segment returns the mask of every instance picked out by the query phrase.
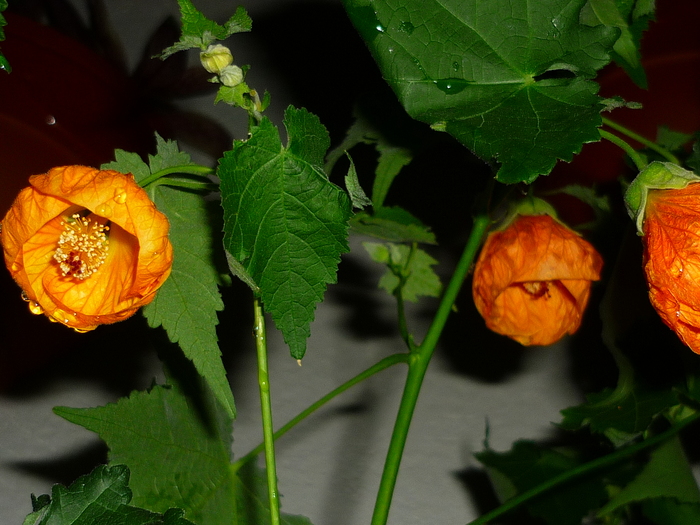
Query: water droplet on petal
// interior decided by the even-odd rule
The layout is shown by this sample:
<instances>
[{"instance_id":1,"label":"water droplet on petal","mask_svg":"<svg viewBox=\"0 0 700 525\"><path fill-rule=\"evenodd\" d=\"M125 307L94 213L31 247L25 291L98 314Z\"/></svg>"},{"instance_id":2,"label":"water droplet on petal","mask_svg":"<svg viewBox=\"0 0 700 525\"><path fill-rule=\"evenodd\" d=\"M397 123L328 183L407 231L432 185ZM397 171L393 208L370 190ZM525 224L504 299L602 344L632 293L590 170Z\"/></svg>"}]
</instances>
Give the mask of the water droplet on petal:
<instances>
[{"instance_id":1,"label":"water droplet on petal","mask_svg":"<svg viewBox=\"0 0 700 525\"><path fill-rule=\"evenodd\" d=\"M77 333L86 333L90 331L91 330L85 329L75 328L74 326L73 330Z\"/></svg>"},{"instance_id":2,"label":"water droplet on petal","mask_svg":"<svg viewBox=\"0 0 700 525\"><path fill-rule=\"evenodd\" d=\"M97 214L103 217L110 217L112 214L112 209L109 205L105 204L101 204L103 205L98 206L96 210L95 210Z\"/></svg>"},{"instance_id":3,"label":"water droplet on petal","mask_svg":"<svg viewBox=\"0 0 700 525\"><path fill-rule=\"evenodd\" d=\"M29 303L30 299L27 294L24 290L22 290L20 295L22 300Z\"/></svg>"},{"instance_id":4,"label":"water droplet on petal","mask_svg":"<svg viewBox=\"0 0 700 525\"><path fill-rule=\"evenodd\" d=\"M53 313L53 319L54 317L57 322L65 323L63 324L68 324L69 320L68 316L65 311L64 311L60 309L56 309Z\"/></svg>"},{"instance_id":5,"label":"water droplet on petal","mask_svg":"<svg viewBox=\"0 0 700 525\"><path fill-rule=\"evenodd\" d=\"M122 189L116 189L115 192L114 197L114 201L118 203L119 204L124 204L127 199L127 192Z\"/></svg>"},{"instance_id":6,"label":"water droplet on petal","mask_svg":"<svg viewBox=\"0 0 700 525\"><path fill-rule=\"evenodd\" d=\"M12 263L11 268L12 271L15 272L19 271L21 268L21 267L18 263L14 262L16 263Z\"/></svg>"},{"instance_id":7,"label":"water droplet on petal","mask_svg":"<svg viewBox=\"0 0 700 525\"><path fill-rule=\"evenodd\" d=\"M681 312L680 311L676 311L675 314L677 318L680 318L681 314Z\"/></svg>"},{"instance_id":8,"label":"water droplet on petal","mask_svg":"<svg viewBox=\"0 0 700 525\"><path fill-rule=\"evenodd\" d=\"M28 306L31 313L35 315L40 315L44 313L44 309L36 302L32 302L30 301Z\"/></svg>"}]
</instances>

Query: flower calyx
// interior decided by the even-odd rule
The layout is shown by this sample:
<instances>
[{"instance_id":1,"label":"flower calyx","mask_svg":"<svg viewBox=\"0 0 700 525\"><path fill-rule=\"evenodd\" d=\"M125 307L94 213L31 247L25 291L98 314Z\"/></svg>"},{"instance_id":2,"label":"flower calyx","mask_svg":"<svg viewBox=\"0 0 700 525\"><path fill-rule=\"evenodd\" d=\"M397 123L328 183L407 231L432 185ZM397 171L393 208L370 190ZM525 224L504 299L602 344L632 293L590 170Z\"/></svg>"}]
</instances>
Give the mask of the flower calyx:
<instances>
[{"instance_id":1,"label":"flower calyx","mask_svg":"<svg viewBox=\"0 0 700 525\"><path fill-rule=\"evenodd\" d=\"M624 200L629 215L635 222L638 235L644 235L643 226L648 195L650 190L676 189L683 189L692 184L700 182L700 176L673 163L667 162L654 161L638 174L626 190Z\"/></svg>"}]
</instances>

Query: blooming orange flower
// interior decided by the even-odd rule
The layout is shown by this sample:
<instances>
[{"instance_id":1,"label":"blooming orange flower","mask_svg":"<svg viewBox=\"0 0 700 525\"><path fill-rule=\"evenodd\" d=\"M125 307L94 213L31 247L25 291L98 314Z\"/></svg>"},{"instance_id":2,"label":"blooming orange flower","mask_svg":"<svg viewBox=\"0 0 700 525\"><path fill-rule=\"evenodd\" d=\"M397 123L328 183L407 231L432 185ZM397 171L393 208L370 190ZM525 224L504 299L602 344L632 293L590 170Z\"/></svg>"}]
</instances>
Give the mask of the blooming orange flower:
<instances>
[{"instance_id":1,"label":"blooming orange flower","mask_svg":"<svg viewBox=\"0 0 700 525\"><path fill-rule=\"evenodd\" d=\"M506 228L490 233L480 254L474 272L472 291L475 303L488 328L528 346L552 344L568 333L572 334L578 329L589 298L591 282L599 280L603 260L592 245L548 215L529 216L517 216Z\"/></svg>"},{"instance_id":2,"label":"blooming orange flower","mask_svg":"<svg viewBox=\"0 0 700 525\"><path fill-rule=\"evenodd\" d=\"M22 190L2 221L2 241L6 266L22 290L22 296L29 303L32 313L44 313L52 320L81 331L93 330L96 326L126 319L153 299L157 290L169 276L172 263L172 247L168 239L169 223L131 176L108 170L102 170L81 166L55 167L45 174L29 177L30 186Z\"/></svg>"},{"instance_id":3,"label":"blooming orange flower","mask_svg":"<svg viewBox=\"0 0 700 525\"><path fill-rule=\"evenodd\" d=\"M681 189L649 190L647 197L643 225L644 267L649 287L650 300L664 322L677 333L681 340L695 352L700 354L700 242L700 184L692 183Z\"/></svg>"}]
</instances>

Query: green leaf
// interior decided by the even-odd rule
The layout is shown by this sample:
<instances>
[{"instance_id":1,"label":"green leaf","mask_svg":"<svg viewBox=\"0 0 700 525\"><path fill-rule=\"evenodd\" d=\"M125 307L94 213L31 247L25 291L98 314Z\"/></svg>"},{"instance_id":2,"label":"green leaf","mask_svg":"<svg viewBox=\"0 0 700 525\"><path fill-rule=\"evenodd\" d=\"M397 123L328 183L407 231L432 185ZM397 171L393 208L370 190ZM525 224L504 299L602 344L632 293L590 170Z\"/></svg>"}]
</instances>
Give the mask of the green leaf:
<instances>
[{"instance_id":1,"label":"green leaf","mask_svg":"<svg viewBox=\"0 0 700 525\"><path fill-rule=\"evenodd\" d=\"M529 0L493 0L486 2L470 0L344 0L349 15L368 45L383 74L410 115L452 135L482 158L495 159L502 164L496 178L504 183L531 182L539 175L549 173L558 159L569 160L587 142L598 141L601 109L598 85L590 80L610 59L610 51L619 31L604 26L588 27L579 23L579 13L586 0L554 0L534 3Z\"/></svg>"},{"instance_id":2,"label":"green leaf","mask_svg":"<svg viewBox=\"0 0 700 525\"><path fill-rule=\"evenodd\" d=\"M394 144L362 114L356 112L355 120L347 132L345 138L342 143L328 153L326 164L326 171L330 173L332 168L343 153L358 144L373 144L379 153L378 165L375 171L375 178L372 193L372 202L375 208L382 207L386 196L393 181L403 167L412 161L412 152L407 148Z\"/></svg>"},{"instance_id":3,"label":"green leaf","mask_svg":"<svg viewBox=\"0 0 700 525\"><path fill-rule=\"evenodd\" d=\"M354 208L364 209L364 207L372 205L372 201L367 196L360 184L355 165L349 154L347 154L350 164L347 175L345 177L345 184L352 202Z\"/></svg>"},{"instance_id":4,"label":"green leaf","mask_svg":"<svg viewBox=\"0 0 700 525\"><path fill-rule=\"evenodd\" d=\"M2 53L0 51L0 70L4 70L10 73L12 69L9 63ZM0 41L5 40L5 34L3 28L8 23L2 14L0 14ZM8 5L6 0L0 0L0 13L6 9Z\"/></svg>"},{"instance_id":5,"label":"green leaf","mask_svg":"<svg viewBox=\"0 0 700 525\"><path fill-rule=\"evenodd\" d=\"M647 82L645 72L641 62L640 46L642 34L647 28L649 21L653 19L655 7L654 0L588 0L581 12L581 22L591 26L601 25L618 28L621 33L613 47L613 58L624 68L635 83L646 90Z\"/></svg>"},{"instance_id":6,"label":"green leaf","mask_svg":"<svg viewBox=\"0 0 700 525\"><path fill-rule=\"evenodd\" d=\"M188 362L178 355L171 355L166 375L169 385L155 386L148 392L135 392L113 404L95 408L74 408L58 407L53 410L62 417L97 433L108 445L110 462L127 464L131 470L130 488L133 492L133 504L159 513L173 506L184 509L187 518L198 524L215 525L257 525L269 522L269 509L264 472L251 463L235 472L231 465L232 419ZM283 515L282 524L301 525L310 523L304 518Z\"/></svg>"},{"instance_id":7,"label":"green leaf","mask_svg":"<svg viewBox=\"0 0 700 525\"><path fill-rule=\"evenodd\" d=\"M495 485L499 498L504 501L577 466L584 462L573 449L549 450L528 441L517 441L510 452L500 453L489 450L475 454L476 458L484 464ZM595 477L583 477L562 485L531 501L527 506L529 512L544 519L548 523L554 525L580 525L584 516L588 515L589 511L598 507L608 498L603 481Z\"/></svg>"},{"instance_id":8,"label":"green leaf","mask_svg":"<svg viewBox=\"0 0 700 525\"><path fill-rule=\"evenodd\" d=\"M668 127L663 125L658 127L656 140L657 144L673 152L674 151L681 150L685 144L689 143L694 137L694 135L672 130Z\"/></svg>"},{"instance_id":9,"label":"green leaf","mask_svg":"<svg viewBox=\"0 0 700 525\"><path fill-rule=\"evenodd\" d=\"M192 48L206 49L208 45L218 40L223 40L236 33L250 31L252 27L252 21L244 8L238 7L233 16L222 26L213 21L206 18L201 12L196 9L190 0L177 0L181 10L182 31L180 40L172 46L165 49L160 56L162 60L177 52Z\"/></svg>"},{"instance_id":10,"label":"green leaf","mask_svg":"<svg viewBox=\"0 0 700 525\"><path fill-rule=\"evenodd\" d=\"M684 525L700 523L700 504L681 503L672 498L655 498L643 501L642 506L643 514L653 522L659 525Z\"/></svg>"},{"instance_id":11,"label":"green leaf","mask_svg":"<svg viewBox=\"0 0 700 525\"><path fill-rule=\"evenodd\" d=\"M170 379L170 385L153 387L149 392L135 392L114 404L93 408L77 408L58 407L53 410L60 416L98 434L108 444L110 463L127 464L131 471L131 486L134 505L158 512L163 512L172 506L184 509L187 517L197 523L212 525L229 525L234 522L236 509L232 505L234 481L230 469L230 452L232 419L213 398L205 385L195 377L195 381L186 383L189 395L185 396L182 385Z\"/></svg>"},{"instance_id":12,"label":"green leaf","mask_svg":"<svg viewBox=\"0 0 700 525\"><path fill-rule=\"evenodd\" d=\"M380 278L379 287L385 289L388 293L393 295L398 287L402 286L402 297L406 300L417 303L419 296L439 297L442 287L439 277L435 273L432 268L438 262L424 251L416 246L410 247L404 244L363 242L363 245L374 261L388 265L388 271Z\"/></svg>"},{"instance_id":13,"label":"green leaf","mask_svg":"<svg viewBox=\"0 0 700 525\"><path fill-rule=\"evenodd\" d=\"M666 497L671 498L680 503L700 504L700 492L678 437L675 436L659 446L651 454L650 459L641 472L617 494L598 512L598 516L604 516L621 507L631 503L648 499Z\"/></svg>"},{"instance_id":14,"label":"green leaf","mask_svg":"<svg viewBox=\"0 0 700 525\"><path fill-rule=\"evenodd\" d=\"M201 375L205 378L220 401L233 418L235 414L235 405L221 357L216 330L218 322L217 312L224 308L218 287L221 281L214 259L214 254L216 243L217 207L206 202L202 195L161 184L154 184L148 190L158 209L168 217L170 224L170 239L173 246L173 265L170 277L164 283L153 301L142 310L150 326L155 327L162 325L171 341L179 344L183 352L194 364ZM164 140L157 135L157 155L149 157L150 168L135 153L116 151L116 161L103 165L101 169L112 169L124 173L133 173L138 181L143 181L152 173L174 166L192 165L189 155L179 151L176 142Z\"/></svg>"},{"instance_id":15,"label":"green leaf","mask_svg":"<svg viewBox=\"0 0 700 525\"><path fill-rule=\"evenodd\" d=\"M53 485L51 499L46 496L39 499L40 507L26 517L22 525L93 525L97 524L122 525L195 525L182 517L182 511L178 509L168 509L163 516L146 510L127 505L132 500L132 493L128 487L129 471L125 465L115 465L110 467L98 466L88 475L81 477L67 488L61 485Z\"/></svg>"},{"instance_id":16,"label":"green leaf","mask_svg":"<svg viewBox=\"0 0 700 525\"><path fill-rule=\"evenodd\" d=\"M615 436L627 441L645 431L657 414L679 403L675 393L669 389L659 390L652 390L636 384L619 390L607 389L601 392L587 396L587 403L560 411L564 417L560 426L568 430L575 430L583 426L588 425L592 431L605 434L616 442Z\"/></svg>"},{"instance_id":17,"label":"green leaf","mask_svg":"<svg viewBox=\"0 0 700 525\"><path fill-rule=\"evenodd\" d=\"M107 169L116 171L120 173L128 174L132 174L136 182L139 183L148 177L151 173L149 166L145 163L137 153L129 152L118 149L115 152L115 160L101 165L100 169L106 170Z\"/></svg>"},{"instance_id":18,"label":"green leaf","mask_svg":"<svg viewBox=\"0 0 700 525\"><path fill-rule=\"evenodd\" d=\"M357 213L350 221L352 229L356 233L394 242L416 242L428 244L437 244L435 236L426 225L407 211L399 207L381 207L374 209L372 213L364 212Z\"/></svg>"},{"instance_id":19,"label":"green leaf","mask_svg":"<svg viewBox=\"0 0 700 525\"><path fill-rule=\"evenodd\" d=\"M305 110L290 107L286 111L284 120L289 138L288 146L283 147L278 129L265 117L258 126L253 128L248 141L235 141L234 146L219 162L218 176L221 180L222 202L224 210L224 247L237 265L237 274L242 269L257 288L265 308L281 331L293 357L300 360L303 356L316 303L322 300L327 284L335 282L340 255L348 250L347 241L348 220L351 212L350 200L343 190L330 182L323 170L323 159L329 143L327 131L315 116Z\"/></svg>"}]
</instances>

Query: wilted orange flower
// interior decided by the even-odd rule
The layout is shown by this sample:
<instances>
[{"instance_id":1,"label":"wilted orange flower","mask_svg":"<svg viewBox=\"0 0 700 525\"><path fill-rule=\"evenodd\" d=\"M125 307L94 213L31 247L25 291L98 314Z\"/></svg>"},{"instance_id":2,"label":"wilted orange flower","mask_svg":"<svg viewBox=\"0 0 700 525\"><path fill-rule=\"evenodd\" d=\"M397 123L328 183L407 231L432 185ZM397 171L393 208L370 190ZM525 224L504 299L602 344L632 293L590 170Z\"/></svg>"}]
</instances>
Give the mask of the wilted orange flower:
<instances>
[{"instance_id":1,"label":"wilted orange flower","mask_svg":"<svg viewBox=\"0 0 700 525\"><path fill-rule=\"evenodd\" d=\"M579 327L589 298L591 282L599 280L603 260L592 245L548 215L529 216L518 216L504 229L490 233L483 247L475 267L472 290L475 303L488 328L528 346L552 344L568 333L572 335Z\"/></svg>"},{"instance_id":2,"label":"wilted orange flower","mask_svg":"<svg viewBox=\"0 0 700 525\"><path fill-rule=\"evenodd\" d=\"M681 189L649 190L647 197L643 226L644 260L644 268L650 289L649 293L651 302L664 322L675 331L682 341L696 353L700 353L700 185L694 182Z\"/></svg>"},{"instance_id":3,"label":"wilted orange flower","mask_svg":"<svg viewBox=\"0 0 700 525\"><path fill-rule=\"evenodd\" d=\"M102 170L81 166L55 167L45 174L29 177L30 186L22 190L2 221L2 241L6 266L22 290L22 297L29 302L30 310L37 314L44 313L52 320L81 331L91 330L101 325L126 319L153 299L157 290L169 276L172 262L172 247L168 239L169 222L131 176L108 170Z\"/></svg>"}]
</instances>

